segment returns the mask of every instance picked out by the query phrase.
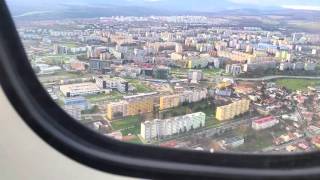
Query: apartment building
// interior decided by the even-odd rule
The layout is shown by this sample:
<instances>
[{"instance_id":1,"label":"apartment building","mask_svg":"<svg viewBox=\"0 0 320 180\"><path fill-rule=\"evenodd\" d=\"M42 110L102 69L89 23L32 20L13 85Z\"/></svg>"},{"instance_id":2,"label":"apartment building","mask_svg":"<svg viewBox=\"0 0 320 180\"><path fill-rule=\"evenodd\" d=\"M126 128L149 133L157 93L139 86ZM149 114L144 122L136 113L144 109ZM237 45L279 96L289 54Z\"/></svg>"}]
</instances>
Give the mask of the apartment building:
<instances>
[{"instance_id":1,"label":"apartment building","mask_svg":"<svg viewBox=\"0 0 320 180\"><path fill-rule=\"evenodd\" d=\"M82 111L81 107L77 106L69 105L65 105L67 106L64 106L63 110L73 118L76 120L81 120L81 111Z\"/></svg>"},{"instance_id":2,"label":"apartment building","mask_svg":"<svg viewBox=\"0 0 320 180\"><path fill-rule=\"evenodd\" d=\"M141 94L132 96L125 96L123 101L110 103L107 106L107 118L110 120L117 118L125 117L128 116L132 116L140 114L144 114L146 113L153 112L154 108L154 101L155 95L158 93L145 93Z\"/></svg>"},{"instance_id":3,"label":"apartment building","mask_svg":"<svg viewBox=\"0 0 320 180\"><path fill-rule=\"evenodd\" d=\"M230 59L233 61L240 62L244 62L250 59L255 57L255 56L251 54L245 53L238 51L218 51L218 57L222 57Z\"/></svg>"},{"instance_id":4,"label":"apartment building","mask_svg":"<svg viewBox=\"0 0 320 180\"><path fill-rule=\"evenodd\" d=\"M230 104L223 106L217 107L216 114L216 119L220 120L218 121L223 121L232 119L239 115L244 114L244 113L249 111L250 103L250 101L245 99L243 100L236 101Z\"/></svg>"},{"instance_id":5,"label":"apartment building","mask_svg":"<svg viewBox=\"0 0 320 180\"><path fill-rule=\"evenodd\" d=\"M107 105L107 117L110 121L111 120L124 117L127 116L127 112L128 102L126 101L121 101L119 102L114 102Z\"/></svg>"},{"instance_id":6,"label":"apartment building","mask_svg":"<svg viewBox=\"0 0 320 180\"><path fill-rule=\"evenodd\" d=\"M203 90L185 91L181 94L180 95L180 101L181 105L183 103L189 103L198 102L207 98L208 96L208 90L206 89L201 89Z\"/></svg>"},{"instance_id":7,"label":"apartment building","mask_svg":"<svg viewBox=\"0 0 320 180\"><path fill-rule=\"evenodd\" d=\"M179 95L175 94L177 95L172 95L164 96L160 97L160 110L168 109L171 108L179 106L180 102L180 98Z\"/></svg>"},{"instance_id":8,"label":"apartment building","mask_svg":"<svg viewBox=\"0 0 320 180\"><path fill-rule=\"evenodd\" d=\"M163 120L156 119L152 121L148 121L141 123L141 135L145 140L149 142L154 139L158 139L164 137L180 133L184 133L190 131L190 130L199 128L204 126L206 117L205 113L201 112L190 114L183 116L181 116Z\"/></svg>"}]
</instances>

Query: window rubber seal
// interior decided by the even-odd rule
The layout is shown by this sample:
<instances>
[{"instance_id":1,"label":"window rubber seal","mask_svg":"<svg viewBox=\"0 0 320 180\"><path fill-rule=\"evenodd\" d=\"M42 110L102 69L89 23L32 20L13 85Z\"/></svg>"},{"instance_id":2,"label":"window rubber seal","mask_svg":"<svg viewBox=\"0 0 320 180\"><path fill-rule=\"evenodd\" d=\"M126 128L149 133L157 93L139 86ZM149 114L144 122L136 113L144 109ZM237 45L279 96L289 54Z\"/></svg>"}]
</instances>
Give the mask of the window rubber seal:
<instances>
[{"instance_id":1,"label":"window rubber seal","mask_svg":"<svg viewBox=\"0 0 320 180\"><path fill-rule=\"evenodd\" d=\"M0 79L1 85L7 97L17 112L30 128L47 143L58 151L76 161L85 165L104 172L127 176L142 178L161 179L258 179L320 179L320 152L314 152L290 154L271 154L221 153L210 153L173 149L169 149L151 146L146 146L126 143L118 141L112 139L101 135L79 123L66 114L50 97L46 92L37 78L31 67L9 11L4 0L0 0Z\"/></svg>"}]
</instances>

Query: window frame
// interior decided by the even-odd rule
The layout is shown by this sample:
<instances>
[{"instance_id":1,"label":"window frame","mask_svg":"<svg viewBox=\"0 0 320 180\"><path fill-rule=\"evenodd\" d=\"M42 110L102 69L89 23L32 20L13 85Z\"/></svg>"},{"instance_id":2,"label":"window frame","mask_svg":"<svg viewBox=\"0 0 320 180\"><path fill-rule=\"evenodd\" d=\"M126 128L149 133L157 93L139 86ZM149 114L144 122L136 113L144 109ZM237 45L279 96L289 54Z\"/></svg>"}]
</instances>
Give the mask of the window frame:
<instances>
[{"instance_id":1,"label":"window frame","mask_svg":"<svg viewBox=\"0 0 320 180\"><path fill-rule=\"evenodd\" d=\"M191 151L174 149L168 149L157 147L123 143L101 135L87 128L67 115L50 97L46 92L38 80L29 63L12 18L4 1L0 1L0 79L1 85L4 91L12 105L29 127L45 141L54 148L65 155L78 162L101 171L121 175L144 178L167 179L187 179L202 178L207 179L211 178L228 179L299 179L304 178L318 179L320 176L320 152L299 153L293 154L274 154L218 153L195 152Z\"/></svg>"}]
</instances>

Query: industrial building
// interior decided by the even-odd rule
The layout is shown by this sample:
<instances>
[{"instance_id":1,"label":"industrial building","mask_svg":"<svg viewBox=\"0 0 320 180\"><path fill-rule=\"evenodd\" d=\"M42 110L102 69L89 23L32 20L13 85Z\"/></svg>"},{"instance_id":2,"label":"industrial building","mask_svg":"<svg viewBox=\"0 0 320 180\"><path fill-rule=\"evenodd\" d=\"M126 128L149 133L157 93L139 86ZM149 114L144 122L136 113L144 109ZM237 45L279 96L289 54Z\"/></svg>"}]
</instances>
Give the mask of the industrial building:
<instances>
[{"instance_id":1,"label":"industrial building","mask_svg":"<svg viewBox=\"0 0 320 180\"><path fill-rule=\"evenodd\" d=\"M255 130L261 130L269 128L275 126L277 124L279 124L279 120L273 117L273 116L270 116L266 117L255 120L252 121L252 128Z\"/></svg>"},{"instance_id":2,"label":"industrial building","mask_svg":"<svg viewBox=\"0 0 320 180\"><path fill-rule=\"evenodd\" d=\"M60 86L60 90L63 94L66 97L83 96L97 94L104 92L104 91L99 89L95 83L79 83L81 84L76 84L62 85Z\"/></svg>"}]
</instances>

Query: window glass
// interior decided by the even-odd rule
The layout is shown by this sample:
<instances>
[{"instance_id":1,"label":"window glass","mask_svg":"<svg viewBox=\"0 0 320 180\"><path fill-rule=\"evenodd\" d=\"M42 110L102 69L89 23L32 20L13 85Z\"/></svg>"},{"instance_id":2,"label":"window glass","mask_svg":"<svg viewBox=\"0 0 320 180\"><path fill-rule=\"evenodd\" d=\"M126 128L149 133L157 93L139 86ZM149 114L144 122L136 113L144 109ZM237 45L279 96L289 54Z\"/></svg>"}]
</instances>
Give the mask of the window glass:
<instances>
[{"instance_id":1,"label":"window glass","mask_svg":"<svg viewBox=\"0 0 320 180\"><path fill-rule=\"evenodd\" d=\"M27 0L7 0L30 62L40 81L52 99L72 117L86 126L104 135L124 142L209 152L287 153L315 151L320 147L320 24L320 2L316 0L301 1L293 0L222 0L218 1L202 0L108 0Z\"/></svg>"}]
</instances>

